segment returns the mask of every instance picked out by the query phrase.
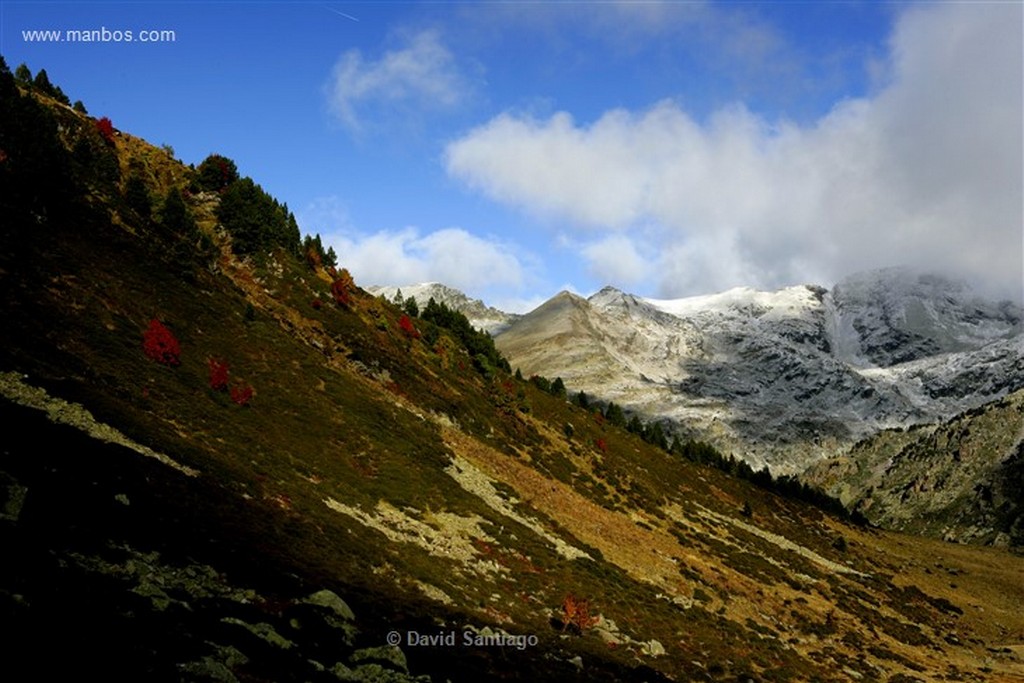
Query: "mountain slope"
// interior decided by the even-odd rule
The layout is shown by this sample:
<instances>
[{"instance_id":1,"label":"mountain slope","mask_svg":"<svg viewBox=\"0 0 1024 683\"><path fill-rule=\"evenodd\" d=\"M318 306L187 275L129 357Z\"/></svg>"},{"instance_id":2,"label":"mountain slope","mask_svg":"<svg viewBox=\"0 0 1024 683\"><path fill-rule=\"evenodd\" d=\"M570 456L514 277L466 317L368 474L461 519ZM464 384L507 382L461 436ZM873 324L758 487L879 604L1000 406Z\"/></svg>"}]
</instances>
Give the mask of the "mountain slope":
<instances>
[{"instance_id":1,"label":"mountain slope","mask_svg":"<svg viewBox=\"0 0 1024 683\"><path fill-rule=\"evenodd\" d=\"M680 460L599 418L498 368L454 331L420 319L403 329L400 310L276 245L239 258L233 236L218 216L220 192L186 192L195 176L159 150L123 132L96 150L143 176L151 196L180 191L206 240L170 231L165 220L147 220L126 203L122 178L76 161L64 211L51 211L54 197L3 196L19 220L2 223L6 248L0 252L0 418L3 424L0 612L13 634L7 667L59 680L95 670L111 680L329 681L334 680L708 680L1020 680L1024 560L1000 550L959 547L848 525L798 501L786 500L713 469ZM95 133L94 122L37 94L15 92L19 107L42 106L52 119L24 147L58 139L67 151ZM956 588L933 565L957 572ZM226 363L227 392L218 380Z\"/></svg>"},{"instance_id":2,"label":"mountain slope","mask_svg":"<svg viewBox=\"0 0 1024 683\"><path fill-rule=\"evenodd\" d=\"M1024 391L1020 391L942 423L881 432L855 445L847 454L811 467L802 478L838 497L846 506L859 511L880 526L962 542L994 542L1005 546L1013 538L1019 545L1024 538L1021 499L1024 492Z\"/></svg>"},{"instance_id":3,"label":"mountain slope","mask_svg":"<svg viewBox=\"0 0 1024 683\"><path fill-rule=\"evenodd\" d=\"M770 465L775 472L794 472L884 427L941 419L1024 386L1024 349L1020 310L1008 303L990 304L974 297L958 283L893 268L849 279L831 291L805 285L766 293L743 287L715 295L668 301L645 300L608 287L578 304L572 313L572 335L565 334L557 310L544 307L521 318L496 338L497 347L526 372L562 377L570 387L616 403L652 419L668 420L682 435L706 439L758 466Z\"/></svg>"}]
</instances>

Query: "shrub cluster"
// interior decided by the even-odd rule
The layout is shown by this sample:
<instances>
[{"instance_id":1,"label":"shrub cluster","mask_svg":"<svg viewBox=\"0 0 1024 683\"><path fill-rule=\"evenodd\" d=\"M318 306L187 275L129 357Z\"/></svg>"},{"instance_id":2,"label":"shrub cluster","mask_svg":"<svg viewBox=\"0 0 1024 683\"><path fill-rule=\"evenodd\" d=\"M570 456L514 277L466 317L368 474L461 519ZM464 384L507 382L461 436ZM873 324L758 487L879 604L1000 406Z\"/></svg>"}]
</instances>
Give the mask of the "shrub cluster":
<instances>
[{"instance_id":1,"label":"shrub cluster","mask_svg":"<svg viewBox=\"0 0 1024 683\"><path fill-rule=\"evenodd\" d=\"M150 321L148 328L143 335L143 349L146 355L153 360L162 364L173 367L180 365L180 344L169 329L155 318Z\"/></svg>"},{"instance_id":2,"label":"shrub cluster","mask_svg":"<svg viewBox=\"0 0 1024 683\"><path fill-rule=\"evenodd\" d=\"M473 328L468 319L463 313L436 301L432 296L420 314L420 318L450 331L462 345L473 360L475 368L489 378L497 368L511 374L511 366L495 347L493 339L488 333ZM427 339L431 343L437 340Z\"/></svg>"},{"instance_id":3,"label":"shrub cluster","mask_svg":"<svg viewBox=\"0 0 1024 683\"><path fill-rule=\"evenodd\" d=\"M562 617L563 631L570 628L579 634L595 625L599 619L590 615L590 607L589 600L575 596L574 594L567 594L562 602Z\"/></svg>"},{"instance_id":4,"label":"shrub cluster","mask_svg":"<svg viewBox=\"0 0 1024 683\"><path fill-rule=\"evenodd\" d=\"M321 268L336 268L338 264L337 257L333 247L328 247L325 251L320 235L316 234L315 236L306 235L302 243L302 252L309 266L314 270Z\"/></svg>"},{"instance_id":5,"label":"shrub cluster","mask_svg":"<svg viewBox=\"0 0 1024 683\"><path fill-rule=\"evenodd\" d=\"M208 360L209 372L209 387L215 391L224 391L228 389L229 371L229 367L227 363L218 359L212 358Z\"/></svg>"},{"instance_id":6,"label":"shrub cluster","mask_svg":"<svg viewBox=\"0 0 1024 683\"><path fill-rule=\"evenodd\" d=\"M422 336L413 323L412 320L408 314L403 314L399 320L399 327L405 336L410 339L418 339Z\"/></svg>"},{"instance_id":7,"label":"shrub cluster","mask_svg":"<svg viewBox=\"0 0 1024 683\"><path fill-rule=\"evenodd\" d=\"M219 392L228 392L232 401L241 406L245 406L249 404L254 392L253 388L244 382L235 384L229 388L229 364L221 359L209 358L208 362L209 374L209 385L212 390Z\"/></svg>"},{"instance_id":8,"label":"shrub cluster","mask_svg":"<svg viewBox=\"0 0 1024 683\"><path fill-rule=\"evenodd\" d=\"M243 407L248 405L253 395L253 387L243 383L235 386L231 388L230 393L231 400L238 405Z\"/></svg>"}]
</instances>

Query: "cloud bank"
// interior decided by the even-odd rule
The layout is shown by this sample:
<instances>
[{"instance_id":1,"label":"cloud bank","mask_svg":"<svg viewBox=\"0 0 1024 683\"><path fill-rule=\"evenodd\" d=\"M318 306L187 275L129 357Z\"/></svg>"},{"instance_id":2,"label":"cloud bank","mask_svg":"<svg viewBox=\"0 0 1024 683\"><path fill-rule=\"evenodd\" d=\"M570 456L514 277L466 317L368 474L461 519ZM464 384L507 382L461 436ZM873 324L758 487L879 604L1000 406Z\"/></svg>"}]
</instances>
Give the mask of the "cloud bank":
<instances>
[{"instance_id":1,"label":"cloud bank","mask_svg":"<svg viewBox=\"0 0 1024 683\"><path fill-rule=\"evenodd\" d=\"M324 235L325 241L334 246L343 264L360 285L400 284L438 281L472 293L491 287L519 288L526 278L526 269L514 253L504 244L475 236L460 228L446 228L423 234L415 226L395 231L382 231L364 235L342 234L329 232Z\"/></svg>"},{"instance_id":2,"label":"cloud bank","mask_svg":"<svg viewBox=\"0 0 1024 683\"><path fill-rule=\"evenodd\" d=\"M543 120L507 111L449 144L445 152L447 173L497 201L533 213L570 221L571 229L589 244L580 252L593 271L610 283L634 280L645 270L659 296L677 296L719 290L740 284L773 287L802 282L830 283L855 270L905 263L967 276L1004 296L1020 297L1023 253L1022 140L1022 5L948 3L912 7L901 15L891 37L885 84L869 96L837 102L827 114L807 125L767 119L738 103L699 121L674 100L664 100L644 111L610 110L587 125L563 111Z\"/></svg>"}]
</instances>

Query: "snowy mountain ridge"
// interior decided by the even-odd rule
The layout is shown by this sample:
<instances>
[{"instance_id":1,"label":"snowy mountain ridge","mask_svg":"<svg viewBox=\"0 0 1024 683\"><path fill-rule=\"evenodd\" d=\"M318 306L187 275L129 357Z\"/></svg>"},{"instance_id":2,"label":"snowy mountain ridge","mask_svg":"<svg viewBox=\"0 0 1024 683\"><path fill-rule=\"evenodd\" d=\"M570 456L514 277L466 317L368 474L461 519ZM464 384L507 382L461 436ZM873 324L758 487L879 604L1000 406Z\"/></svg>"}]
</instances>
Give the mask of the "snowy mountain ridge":
<instances>
[{"instance_id":1,"label":"snowy mountain ridge","mask_svg":"<svg viewBox=\"0 0 1024 683\"><path fill-rule=\"evenodd\" d=\"M1020 305L983 300L960 282L896 267L850 276L829 290L816 286L793 286L769 293L741 287L717 294L671 300L645 299L608 287L586 299L563 292L516 321L495 338L499 349L524 372L562 377L570 388L616 403L649 419L660 419L684 435L706 439L748 460L755 468L767 464L776 472L794 472L883 428L943 419L1024 386L1024 340Z\"/></svg>"}]
</instances>

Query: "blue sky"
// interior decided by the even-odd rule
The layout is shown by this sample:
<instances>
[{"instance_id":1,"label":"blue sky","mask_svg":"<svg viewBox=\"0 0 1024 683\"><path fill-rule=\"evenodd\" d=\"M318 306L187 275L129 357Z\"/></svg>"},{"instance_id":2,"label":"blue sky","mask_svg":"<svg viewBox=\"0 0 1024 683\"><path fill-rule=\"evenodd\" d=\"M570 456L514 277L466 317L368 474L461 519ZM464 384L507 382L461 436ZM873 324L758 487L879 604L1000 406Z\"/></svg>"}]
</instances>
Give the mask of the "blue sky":
<instances>
[{"instance_id":1,"label":"blue sky","mask_svg":"<svg viewBox=\"0 0 1024 683\"><path fill-rule=\"evenodd\" d=\"M268 2L2 2L0 50L12 68L23 61L122 129L173 149L186 163L198 163L211 152L224 154L295 212L304 232L319 232L363 285L440 280L509 310L527 310L565 287L587 295L607 283L641 295L665 298L707 293L745 284L763 289L810 282L828 285L857 270L909 263L969 277L1001 296L1020 298L1022 259L1022 7L1020 3L438 2L434 3ZM104 29L111 31L173 30L173 43L46 43L25 41L24 30Z\"/></svg>"}]
</instances>

